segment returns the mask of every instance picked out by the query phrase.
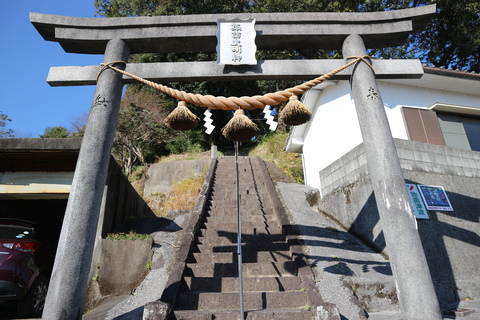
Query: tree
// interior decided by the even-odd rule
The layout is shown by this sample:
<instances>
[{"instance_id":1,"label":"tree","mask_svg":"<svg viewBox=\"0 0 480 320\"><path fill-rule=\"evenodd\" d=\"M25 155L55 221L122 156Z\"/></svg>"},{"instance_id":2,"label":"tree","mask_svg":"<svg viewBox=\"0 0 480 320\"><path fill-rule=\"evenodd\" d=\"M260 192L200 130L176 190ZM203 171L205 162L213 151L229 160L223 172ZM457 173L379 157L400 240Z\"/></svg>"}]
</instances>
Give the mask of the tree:
<instances>
[{"instance_id":1,"label":"tree","mask_svg":"<svg viewBox=\"0 0 480 320\"><path fill-rule=\"evenodd\" d=\"M101 16L110 17L147 16L145 15L169 15L190 14L213 13L226 13L243 12L249 9L253 1L237 0L224 0L220 1L216 0L143 0L95 0L96 14Z\"/></svg>"},{"instance_id":2,"label":"tree","mask_svg":"<svg viewBox=\"0 0 480 320\"><path fill-rule=\"evenodd\" d=\"M89 114L89 113L85 111L80 114L74 118L70 119L70 131L72 136L75 137L83 137L85 132L86 127Z\"/></svg>"},{"instance_id":3,"label":"tree","mask_svg":"<svg viewBox=\"0 0 480 320\"><path fill-rule=\"evenodd\" d=\"M437 0L432 2L437 4L437 15L427 27L426 31L412 38L413 43L418 45L418 56L425 62L433 65L439 67L458 69L467 71L480 72L480 2L477 0Z\"/></svg>"},{"instance_id":4,"label":"tree","mask_svg":"<svg viewBox=\"0 0 480 320\"><path fill-rule=\"evenodd\" d=\"M370 54L380 58L420 58L423 63L432 65L478 72L480 50L479 5L478 0L418 0L412 1L394 0L301 0L294 2L287 0L257 0L253 1L235 0L130 0L95 0L96 14L108 17L120 17L150 15L262 12L372 12L416 7L436 3L438 13L423 33L412 35L404 46L371 50ZM296 83L292 81L245 81L243 82L215 82L169 83L170 87L188 92L221 96L237 96L263 94L290 87ZM258 59L301 59L340 58L340 52L332 50L309 50L295 51L278 50L257 52ZM131 62L210 61L215 61L215 53L190 53L144 54L131 56ZM178 135L178 141L192 137L197 141L226 146L232 144L219 134L208 136L201 129L197 129L198 132L187 134L172 133L172 137ZM227 122L231 114L226 111L213 110L214 122L217 128L216 133ZM175 106L174 100L164 94L158 97L162 102L160 108L164 111L171 111ZM127 93L132 91L147 92L153 90L143 85L132 85L127 87ZM254 110L248 113L252 119L262 119L261 110ZM199 107L191 106L192 111L202 118L204 110ZM171 150L180 150L178 143L167 148ZM260 120L254 120L263 130L264 126ZM145 107L142 102L134 105ZM173 138L168 143L176 143ZM266 128L261 134L267 132Z\"/></svg>"},{"instance_id":5,"label":"tree","mask_svg":"<svg viewBox=\"0 0 480 320\"><path fill-rule=\"evenodd\" d=\"M96 0L97 14L108 16L130 16L143 15L147 7L148 14L190 14L243 12L251 7L251 1L226 0L227 1L205 0L201 1L193 0L175 1L177 0L147 1L148 5L133 7L134 3L120 0L104 1ZM213 117L216 128L216 134L209 135L205 134L200 126L195 130L199 132L175 133L176 138L166 142L172 145L166 149L171 152L180 152L180 150L190 149L199 147L206 148L213 143L220 146L226 145L230 146L232 143L219 134L220 130L228 121L231 116L228 112L213 110ZM263 91L258 82L250 81L248 82L204 82L182 83L168 83L171 88L200 94L225 95L254 95ZM149 54L141 54L132 56L130 60L134 62L147 62L194 61L212 61L216 60L215 53L189 53ZM159 97L165 103L160 107L165 111L171 112L176 106L176 101L165 95ZM142 85L127 86L127 93L133 90L140 92L153 90ZM203 118L204 107L188 106L198 117ZM182 147L188 145L180 142L195 136L195 142L189 147ZM259 109L251 112L257 120L263 118ZM141 102L136 105L144 107Z\"/></svg>"},{"instance_id":6,"label":"tree","mask_svg":"<svg viewBox=\"0 0 480 320\"><path fill-rule=\"evenodd\" d=\"M138 165L146 166L148 161L153 162L157 154L166 142L173 136L173 132L163 125L163 120L168 113L163 110L161 100L157 98L159 94L151 92L139 92L132 89L128 91L122 101L112 153L116 160L119 162L127 176L131 174L133 166Z\"/></svg>"},{"instance_id":7,"label":"tree","mask_svg":"<svg viewBox=\"0 0 480 320\"><path fill-rule=\"evenodd\" d=\"M425 31L411 36L408 43L403 46L372 51L375 56L381 58L420 58L423 63L438 67L458 69L468 71L480 72L480 2L476 0L418 0L414 1L394 0L385 1L381 0L325 1L299 1L295 2L280 0L256 0L252 10L259 12L309 12L313 11L320 12L334 11L339 12L374 12L410 8L433 4L437 4L437 14L428 25Z\"/></svg>"},{"instance_id":8,"label":"tree","mask_svg":"<svg viewBox=\"0 0 480 320\"><path fill-rule=\"evenodd\" d=\"M9 119L7 115L0 112L0 138L12 138L13 136L13 130L11 129L5 129L5 128L11 120L12 119Z\"/></svg>"},{"instance_id":9,"label":"tree","mask_svg":"<svg viewBox=\"0 0 480 320\"><path fill-rule=\"evenodd\" d=\"M95 0L98 15L109 17L120 16L161 15L182 14L219 13L252 12L372 12L417 7L435 3L437 7L437 14L424 32L411 36L409 42L400 48L395 48L372 51L378 57L389 58L393 57L420 58L424 63L440 67L458 69L468 71L480 72L480 2L476 0L418 0L412 1L394 0L300 0L295 2L287 0L257 0L253 1L231 0L220 1L214 0L135 0L131 1L121 0Z\"/></svg>"},{"instance_id":10,"label":"tree","mask_svg":"<svg viewBox=\"0 0 480 320\"><path fill-rule=\"evenodd\" d=\"M70 136L70 135L65 127L61 126L56 126L54 127L47 127L45 130L43 135L40 135L41 138L66 138Z\"/></svg>"}]
</instances>

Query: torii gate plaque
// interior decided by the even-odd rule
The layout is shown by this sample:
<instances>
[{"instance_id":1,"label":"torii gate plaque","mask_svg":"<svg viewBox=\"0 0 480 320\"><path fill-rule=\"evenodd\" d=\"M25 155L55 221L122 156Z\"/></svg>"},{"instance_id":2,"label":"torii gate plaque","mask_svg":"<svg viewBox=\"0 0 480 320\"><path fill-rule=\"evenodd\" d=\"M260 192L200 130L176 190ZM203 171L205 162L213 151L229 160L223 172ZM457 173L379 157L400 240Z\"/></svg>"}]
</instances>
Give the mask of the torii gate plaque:
<instances>
[{"instance_id":1,"label":"torii gate plaque","mask_svg":"<svg viewBox=\"0 0 480 320\"><path fill-rule=\"evenodd\" d=\"M279 49L342 49L345 56L364 56L367 48L381 48L404 44L409 34L422 30L435 11L435 5L404 10L370 13L297 13L235 14L114 18L77 18L31 13L29 18L45 40L59 42L66 52L93 54L104 54L104 63L128 59L129 54L163 52L215 52L217 19L256 19L257 45L258 50ZM374 78L419 78L424 73L418 60L373 60L374 73L362 62L337 74L334 79L350 79L367 156L368 165L392 266L402 313L406 319L441 319L440 309L410 206L403 176L381 97ZM97 85L73 181L44 312L44 319L66 320L81 319L101 202L115 130L123 84L133 82L110 69L106 70L96 79L100 66L51 68L47 81L53 86ZM178 81L260 79L312 79L345 64L346 60L259 61L253 66L225 66L210 62L127 64L126 70L148 80L159 82Z\"/></svg>"}]
</instances>

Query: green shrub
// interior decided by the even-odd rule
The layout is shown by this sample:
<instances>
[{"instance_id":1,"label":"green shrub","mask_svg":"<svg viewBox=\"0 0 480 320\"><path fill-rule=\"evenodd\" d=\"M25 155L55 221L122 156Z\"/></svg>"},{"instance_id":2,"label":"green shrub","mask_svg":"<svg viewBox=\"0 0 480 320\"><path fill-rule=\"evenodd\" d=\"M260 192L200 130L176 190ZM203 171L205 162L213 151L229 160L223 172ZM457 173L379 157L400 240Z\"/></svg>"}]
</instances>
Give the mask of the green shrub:
<instances>
[{"instance_id":1,"label":"green shrub","mask_svg":"<svg viewBox=\"0 0 480 320\"><path fill-rule=\"evenodd\" d=\"M277 131L273 133L261 138L261 142L249 152L249 156L260 157L265 160L272 162L278 166L282 171L296 182L300 184L304 184L304 180L302 159L301 155L294 153L290 153L283 150L288 136L287 132Z\"/></svg>"},{"instance_id":2,"label":"green shrub","mask_svg":"<svg viewBox=\"0 0 480 320\"><path fill-rule=\"evenodd\" d=\"M192 130L188 131L179 133L177 137L172 141L167 143L165 147L169 152L173 154L192 153L199 153L205 150L203 144L205 143L201 132Z\"/></svg>"}]
</instances>

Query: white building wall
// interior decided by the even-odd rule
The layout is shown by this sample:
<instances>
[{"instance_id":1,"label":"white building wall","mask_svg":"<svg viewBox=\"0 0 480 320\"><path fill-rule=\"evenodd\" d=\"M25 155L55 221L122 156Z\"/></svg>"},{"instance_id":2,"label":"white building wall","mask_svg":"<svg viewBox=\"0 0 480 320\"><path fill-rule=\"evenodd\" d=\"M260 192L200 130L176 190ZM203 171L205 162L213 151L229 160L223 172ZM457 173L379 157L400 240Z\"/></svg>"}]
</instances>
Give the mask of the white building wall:
<instances>
[{"instance_id":1,"label":"white building wall","mask_svg":"<svg viewBox=\"0 0 480 320\"><path fill-rule=\"evenodd\" d=\"M355 109L350 92L350 87L348 81L340 81L336 85L332 85L324 89L317 100L314 114L308 128L303 147L303 154L305 173L305 183L310 186L320 189L319 171L362 142L360 131Z\"/></svg>"},{"instance_id":2,"label":"white building wall","mask_svg":"<svg viewBox=\"0 0 480 320\"><path fill-rule=\"evenodd\" d=\"M380 93L386 107L393 109L399 105L419 107L427 108L436 103L444 103L462 106L479 107L480 109L479 97L477 96L449 91L424 88L412 86L407 86L393 83L383 82L379 79L378 84Z\"/></svg>"},{"instance_id":3,"label":"white building wall","mask_svg":"<svg viewBox=\"0 0 480 320\"><path fill-rule=\"evenodd\" d=\"M353 100L350 93L350 85L348 81L339 81L336 85L332 85L324 89L317 99L313 117L309 124L304 138L303 151L305 182L309 186L321 189L321 182L319 176L319 172L359 144L363 142ZM444 103L465 106L480 107L478 96L459 94L454 92L409 86L388 82L377 81L379 89L394 138L408 139L408 134L405 125L401 108L403 106L427 108L436 103Z\"/></svg>"}]
</instances>

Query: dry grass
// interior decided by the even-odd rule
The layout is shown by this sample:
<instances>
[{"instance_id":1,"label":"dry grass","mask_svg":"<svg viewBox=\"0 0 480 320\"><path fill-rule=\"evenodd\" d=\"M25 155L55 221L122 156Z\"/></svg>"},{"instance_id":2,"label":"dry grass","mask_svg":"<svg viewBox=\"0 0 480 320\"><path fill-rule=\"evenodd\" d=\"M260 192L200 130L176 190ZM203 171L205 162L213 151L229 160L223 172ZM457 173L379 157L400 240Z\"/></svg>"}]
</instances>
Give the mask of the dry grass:
<instances>
[{"instance_id":1,"label":"dry grass","mask_svg":"<svg viewBox=\"0 0 480 320\"><path fill-rule=\"evenodd\" d=\"M204 151L206 152L197 153L193 153L173 154L166 156L161 157L155 162L168 162L173 161L190 160L205 159L209 159L211 156L211 151Z\"/></svg>"},{"instance_id":2,"label":"dry grass","mask_svg":"<svg viewBox=\"0 0 480 320\"><path fill-rule=\"evenodd\" d=\"M157 216L161 216L163 217L168 216L169 211L174 210L191 210L195 205L206 175L206 170L205 173L179 181L174 183L172 190L166 193L160 193L151 195L145 199Z\"/></svg>"},{"instance_id":3,"label":"dry grass","mask_svg":"<svg viewBox=\"0 0 480 320\"><path fill-rule=\"evenodd\" d=\"M143 193L144 185L144 181L143 176L145 172L145 167L138 167L129 178L130 181L138 193L142 196L154 213L158 216L167 216L170 210L190 210L194 207L205 178L207 170L202 173L183 180L174 182L173 186L171 191L166 193L159 193L147 195ZM159 158L156 162L166 162L186 160L209 159L211 155L210 151L199 153L174 154Z\"/></svg>"}]
</instances>

